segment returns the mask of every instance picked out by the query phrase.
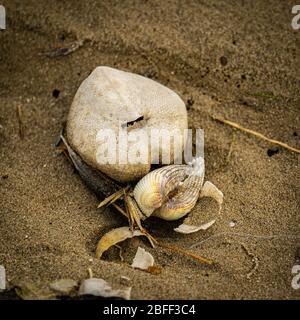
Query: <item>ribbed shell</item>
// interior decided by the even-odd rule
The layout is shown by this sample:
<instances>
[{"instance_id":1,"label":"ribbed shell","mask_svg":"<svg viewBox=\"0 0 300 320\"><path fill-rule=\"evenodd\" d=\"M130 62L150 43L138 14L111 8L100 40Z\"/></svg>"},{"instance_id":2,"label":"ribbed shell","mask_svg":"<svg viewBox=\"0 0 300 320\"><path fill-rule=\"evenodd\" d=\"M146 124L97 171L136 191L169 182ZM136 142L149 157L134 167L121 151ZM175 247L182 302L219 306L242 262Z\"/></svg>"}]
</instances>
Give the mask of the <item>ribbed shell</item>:
<instances>
[{"instance_id":1,"label":"ribbed shell","mask_svg":"<svg viewBox=\"0 0 300 320\"><path fill-rule=\"evenodd\" d=\"M182 217L192 210L196 203L203 183L204 175L204 161L202 160L193 166L189 165L171 165L160 168L153 171L148 174L138 182L134 189L134 197L144 215L148 217L152 215L159 217L165 220L176 220Z\"/></svg>"}]
</instances>

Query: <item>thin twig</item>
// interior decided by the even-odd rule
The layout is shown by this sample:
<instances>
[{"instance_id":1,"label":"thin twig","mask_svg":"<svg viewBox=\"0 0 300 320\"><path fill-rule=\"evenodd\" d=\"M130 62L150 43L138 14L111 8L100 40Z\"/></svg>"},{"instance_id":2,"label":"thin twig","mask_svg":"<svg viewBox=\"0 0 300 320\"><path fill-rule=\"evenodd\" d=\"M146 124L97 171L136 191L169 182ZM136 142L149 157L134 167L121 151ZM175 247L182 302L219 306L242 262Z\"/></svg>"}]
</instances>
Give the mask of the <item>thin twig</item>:
<instances>
[{"instance_id":1,"label":"thin twig","mask_svg":"<svg viewBox=\"0 0 300 320\"><path fill-rule=\"evenodd\" d=\"M295 148L288 145L287 144L274 139L271 139L256 131L249 129L243 127L237 123L224 119L221 118L216 116L212 116L213 119L222 123L223 123L247 133L251 134L259 138L269 142L280 146L294 152L299 153L300 153L300 149Z\"/></svg>"},{"instance_id":2,"label":"thin twig","mask_svg":"<svg viewBox=\"0 0 300 320\"><path fill-rule=\"evenodd\" d=\"M208 259L198 255L192 253L181 248L176 246L163 243L159 241L155 238L144 228L143 227L143 231L147 237L153 248L155 247L155 244L163 248L165 248L171 250L175 252L180 253L187 256L192 258L198 261L199 262L210 265L214 263L212 260Z\"/></svg>"},{"instance_id":3,"label":"thin twig","mask_svg":"<svg viewBox=\"0 0 300 320\"><path fill-rule=\"evenodd\" d=\"M108 206L113 203L117 200L122 197L129 188L129 186L125 187L127 188L123 188L112 194L106 198L102 201L101 202L97 207L98 208L100 208L104 206Z\"/></svg>"},{"instance_id":4,"label":"thin twig","mask_svg":"<svg viewBox=\"0 0 300 320\"><path fill-rule=\"evenodd\" d=\"M128 216L126 212L119 206L115 203L112 203L112 206L118 211L125 217L128 218Z\"/></svg>"},{"instance_id":5,"label":"thin twig","mask_svg":"<svg viewBox=\"0 0 300 320\"><path fill-rule=\"evenodd\" d=\"M158 245L164 248L180 253L193 258L202 263L209 264L209 265L213 264L213 260L208 259L192 253L185 250L176 246L171 245L160 242L158 242Z\"/></svg>"},{"instance_id":6,"label":"thin twig","mask_svg":"<svg viewBox=\"0 0 300 320\"><path fill-rule=\"evenodd\" d=\"M81 40L79 40L65 47L62 47L56 48L50 51L40 53L40 55L44 55L50 58L52 58L60 56L64 56L68 55L72 53L81 47L82 47L84 42Z\"/></svg>"}]
</instances>

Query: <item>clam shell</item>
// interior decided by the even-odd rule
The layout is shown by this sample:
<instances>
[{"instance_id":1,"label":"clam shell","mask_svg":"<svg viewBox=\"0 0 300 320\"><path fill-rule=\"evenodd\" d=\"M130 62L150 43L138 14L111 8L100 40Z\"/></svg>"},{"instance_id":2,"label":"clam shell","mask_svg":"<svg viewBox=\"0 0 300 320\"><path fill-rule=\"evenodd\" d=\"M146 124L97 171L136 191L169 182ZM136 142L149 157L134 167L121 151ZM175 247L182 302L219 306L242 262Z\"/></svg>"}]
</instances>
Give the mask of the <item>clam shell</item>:
<instances>
[{"instance_id":1,"label":"clam shell","mask_svg":"<svg viewBox=\"0 0 300 320\"><path fill-rule=\"evenodd\" d=\"M186 106L176 93L164 86L150 79L131 73L108 67L99 66L81 84L75 96L69 112L67 124L67 134L68 140L73 149L91 166L98 169L119 182L126 182L140 179L150 171L150 156L149 139L151 129L165 129L170 130L179 129L182 133L183 139L185 139L184 130L188 127ZM131 129L138 132L144 129L148 136L148 141L142 141L142 145L148 153L148 159L147 163L120 164L117 157L117 164L105 164L97 162L97 153L101 145L96 141L97 133L102 129L112 129L116 136L116 148L127 151L119 137L120 124L127 124L143 117L142 121L138 123L138 126ZM132 142L128 142L128 150L132 150ZM161 150L157 150L160 155ZM171 152L171 162L173 157Z\"/></svg>"},{"instance_id":2,"label":"clam shell","mask_svg":"<svg viewBox=\"0 0 300 320\"><path fill-rule=\"evenodd\" d=\"M165 220L176 220L182 217L192 210L198 200L200 191L204 180L204 161L201 157L198 162L191 165L171 165L160 168L153 171L148 174L138 182L133 191L134 197L139 207L145 216L149 217L151 215L159 217Z\"/></svg>"}]
</instances>

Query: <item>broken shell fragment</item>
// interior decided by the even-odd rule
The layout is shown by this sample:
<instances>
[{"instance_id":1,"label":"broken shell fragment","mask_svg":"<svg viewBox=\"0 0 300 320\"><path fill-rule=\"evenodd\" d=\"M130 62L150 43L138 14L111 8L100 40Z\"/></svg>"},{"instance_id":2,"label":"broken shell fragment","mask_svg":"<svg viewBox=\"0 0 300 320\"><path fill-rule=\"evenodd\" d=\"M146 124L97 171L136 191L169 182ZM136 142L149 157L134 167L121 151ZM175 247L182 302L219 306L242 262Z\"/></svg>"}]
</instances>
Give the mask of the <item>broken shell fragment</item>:
<instances>
[{"instance_id":1,"label":"broken shell fragment","mask_svg":"<svg viewBox=\"0 0 300 320\"><path fill-rule=\"evenodd\" d=\"M230 221L229 224L230 229L231 228L235 227L236 223L235 221Z\"/></svg>"},{"instance_id":2,"label":"broken shell fragment","mask_svg":"<svg viewBox=\"0 0 300 320\"><path fill-rule=\"evenodd\" d=\"M99 296L107 298L112 297L117 297L122 298L126 300L130 300L131 292L131 287L129 287L122 289L112 289L112 287L104 280L100 278L91 278L83 280L80 286L78 294L81 295L90 295Z\"/></svg>"},{"instance_id":3,"label":"broken shell fragment","mask_svg":"<svg viewBox=\"0 0 300 320\"><path fill-rule=\"evenodd\" d=\"M147 236L147 235L139 230L132 230L128 227L121 227L112 230L105 234L100 240L97 246L96 252L96 256L97 258L101 258L102 254L112 246L129 238L132 238L138 236Z\"/></svg>"},{"instance_id":4,"label":"broken shell fragment","mask_svg":"<svg viewBox=\"0 0 300 320\"><path fill-rule=\"evenodd\" d=\"M7 289L6 288L6 274L5 269L3 265L0 265L0 291L3 290Z\"/></svg>"},{"instance_id":5,"label":"broken shell fragment","mask_svg":"<svg viewBox=\"0 0 300 320\"><path fill-rule=\"evenodd\" d=\"M218 202L219 208L217 215L211 220L203 224L199 225L191 225L185 222L176 228L175 227L174 231L184 234L188 234L200 231L201 230L206 230L212 226L216 221L221 211L223 200L223 193L213 184L209 181L206 181L204 184L200 194L199 198L205 197L209 197L212 198Z\"/></svg>"},{"instance_id":6,"label":"broken shell fragment","mask_svg":"<svg viewBox=\"0 0 300 320\"><path fill-rule=\"evenodd\" d=\"M209 181L206 181L204 184L202 190L201 188L200 198L205 197L210 197L216 200L219 205L221 211L221 205L222 207L224 195L223 194L214 184Z\"/></svg>"},{"instance_id":7,"label":"broken shell fragment","mask_svg":"<svg viewBox=\"0 0 300 320\"><path fill-rule=\"evenodd\" d=\"M152 130L167 130L167 132L180 131L182 138L181 151L183 151L186 140L186 134L184 130L188 128L187 111L184 102L174 91L150 79L131 73L104 66L99 66L81 84L74 98L69 112L67 124L67 134L68 140L73 149L81 156L84 161L94 168L99 170L117 181L122 182L132 181L140 179L150 171L151 161L151 153L162 156L162 146L158 145L150 151L149 144ZM141 145L146 155L146 162L130 162L130 153L136 146L136 138L146 135L146 139L141 139ZM112 160L115 155L116 163L99 161L99 152L105 151L104 145L108 146L107 151L118 150L119 152L112 153ZM104 133L113 138L106 142L102 140ZM120 161L116 155L125 154L125 161ZM123 143L123 133L128 133L127 143ZM171 147L170 164L174 158L173 148ZM129 135L133 133L134 139L129 139Z\"/></svg>"},{"instance_id":8,"label":"broken shell fragment","mask_svg":"<svg viewBox=\"0 0 300 320\"><path fill-rule=\"evenodd\" d=\"M69 295L78 285L78 284L75 280L69 279L61 279L51 283L50 286L51 289L61 294L65 295Z\"/></svg>"},{"instance_id":9,"label":"broken shell fragment","mask_svg":"<svg viewBox=\"0 0 300 320\"><path fill-rule=\"evenodd\" d=\"M154 265L154 259L152 255L144 249L140 247L138 247L136 254L134 258L131 266L134 268L142 269L143 270L147 270Z\"/></svg>"},{"instance_id":10,"label":"broken shell fragment","mask_svg":"<svg viewBox=\"0 0 300 320\"><path fill-rule=\"evenodd\" d=\"M182 224L178 227L174 229L174 231L185 234L188 234L200 231L201 230L206 230L212 226L216 221L217 220L213 220L205 224L198 226L190 225L182 223L184 224Z\"/></svg>"}]
</instances>

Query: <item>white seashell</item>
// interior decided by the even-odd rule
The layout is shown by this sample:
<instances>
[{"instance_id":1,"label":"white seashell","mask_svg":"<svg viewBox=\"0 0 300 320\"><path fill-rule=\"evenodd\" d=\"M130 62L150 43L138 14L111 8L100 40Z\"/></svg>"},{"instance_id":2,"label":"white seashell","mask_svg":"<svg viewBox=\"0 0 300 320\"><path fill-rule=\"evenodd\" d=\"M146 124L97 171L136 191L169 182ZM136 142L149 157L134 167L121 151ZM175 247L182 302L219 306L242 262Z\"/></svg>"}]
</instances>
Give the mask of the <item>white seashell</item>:
<instances>
[{"instance_id":1,"label":"white seashell","mask_svg":"<svg viewBox=\"0 0 300 320\"><path fill-rule=\"evenodd\" d=\"M112 297L119 297L128 300L130 299L131 291L131 287L130 287L123 289L112 289L112 287L104 280L100 278L90 278L82 281L82 282L79 289L79 295L90 295L99 296L107 298Z\"/></svg>"},{"instance_id":2,"label":"white seashell","mask_svg":"<svg viewBox=\"0 0 300 320\"><path fill-rule=\"evenodd\" d=\"M6 288L6 274L5 269L3 265L0 265L0 290L5 290Z\"/></svg>"},{"instance_id":3,"label":"white seashell","mask_svg":"<svg viewBox=\"0 0 300 320\"><path fill-rule=\"evenodd\" d=\"M188 234L200 231L201 230L206 230L212 226L216 221L217 220L213 220L209 222L201 225L199 226L192 225L182 224L178 227L173 230L175 231L184 234Z\"/></svg>"},{"instance_id":4,"label":"white seashell","mask_svg":"<svg viewBox=\"0 0 300 320\"><path fill-rule=\"evenodd\" d=\"M148 268L153 266L154 264L154 259L152 255L144 249L140 247L138 247L136 254L134 258L131 266L134 268L136 268L144 270L148 270Z\"/></svg>"},{"instance_id":5,"label":"white seashell","mask_svg":"<svg viewBox=\"0 0 300 320\"><path fill-rule=\"evenodd\" d=\"M117 181L124 182L140 179L150 171L150 149L147 141L142 141L143 149L148 151L148 163L126 164L105 164L97 162L97 155L99 144L96 140L97 134L102 129L112 129L117 139L117 148L126 148L119 139L120 124L126 124L143 116L143 121L133 129L136 133L144 129L149 137L151 129L163 129L170 130L179 129L185 139L184 129L188 129L187 113L185 104L176 93L164 86L152 80L139 75L107 67L97 67L82 83L75 96L68 116L67 133L69 143L80 156L91 166L98 169ZM128 141L128 150L130 150L132 142ZM174 156L171 151L171 161ZM160 155L162 150L157 150Z\"/></svg>"}]
</instances>

